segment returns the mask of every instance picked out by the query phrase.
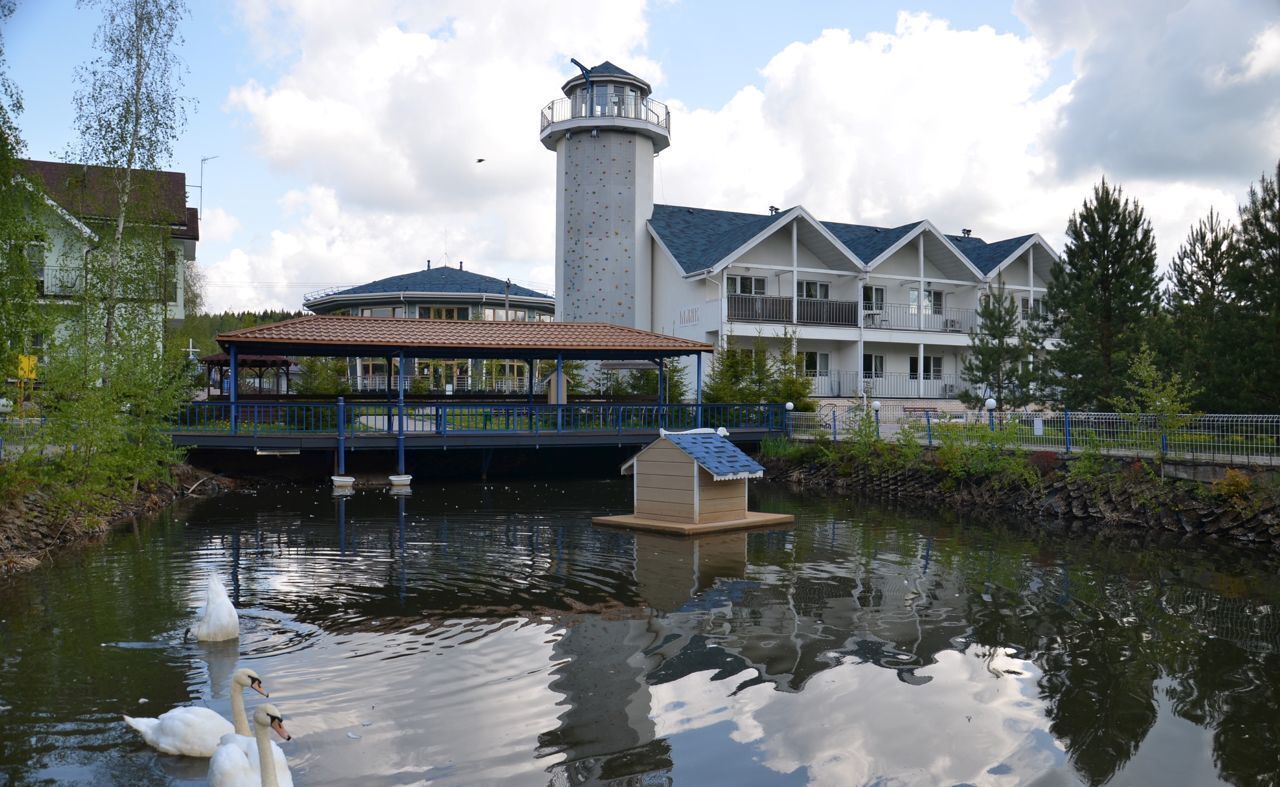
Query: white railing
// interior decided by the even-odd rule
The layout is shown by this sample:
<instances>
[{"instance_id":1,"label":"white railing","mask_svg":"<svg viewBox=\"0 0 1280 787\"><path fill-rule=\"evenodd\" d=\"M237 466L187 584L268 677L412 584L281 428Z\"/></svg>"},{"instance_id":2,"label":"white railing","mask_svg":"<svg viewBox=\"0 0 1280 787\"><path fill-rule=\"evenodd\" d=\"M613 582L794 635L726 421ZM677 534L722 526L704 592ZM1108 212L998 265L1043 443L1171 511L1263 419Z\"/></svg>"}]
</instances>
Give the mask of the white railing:
<instances>
[{"instance_id":1,"label":"white railing","mask_svg":"<svg viewBox=\"0 0 1280 787\"><path fill-rule=\"evenodd\" d=\"M551 124L575 119L592 117L633 119L648 123L670 131L670 112L665 104L650 98L633 98L598 106L595 102L576 101L566 97L552 100L542 109L540 130L544 130Z\"/></svg>"},{"instance_id":2,"label":"white railing","mask_svg":"<svg viewBox=\"0 0 1280 787\"><path fill-rule=\"evenodd\" d=\"M966 334L979 325L976 309L946 307L940 311L934 311L926 306L925 313L921 314L916 306L910 304L888 303L873 304L864 302L863 309L866 328L917 330Z\"/></svg>"}]
</instances>

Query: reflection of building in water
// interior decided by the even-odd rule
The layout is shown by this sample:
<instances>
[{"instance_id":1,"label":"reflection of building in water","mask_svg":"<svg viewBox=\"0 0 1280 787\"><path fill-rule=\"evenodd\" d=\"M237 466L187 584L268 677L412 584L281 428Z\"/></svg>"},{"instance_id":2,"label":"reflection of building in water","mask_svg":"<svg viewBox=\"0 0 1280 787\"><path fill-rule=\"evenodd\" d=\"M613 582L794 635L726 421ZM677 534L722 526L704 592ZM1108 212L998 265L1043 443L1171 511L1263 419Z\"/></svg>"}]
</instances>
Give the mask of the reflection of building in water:
<instances>
[{"instance_id":1,"label":"reflection of building in water","mask_svg":"<svg viewBox=\"0 0 1280 787\"><path fill-rule=\"evenodd\" d=\"M646 677L655 661L645 653L654 642L654 635L644 620L613 620L596 614L571 620L562 638L553 646L553 658L561 662L549 687L564 697L558 728L539 736L540 749L563 752L565 760L551 770L560 777L555 784L579 785L637 776L654 777L669 776L672 763L667 743L655 739L655 729L650 717L652 703Z\"/></svg>"},{"instance_id":2,"label":"reflection of building in water","mask_svg":"<svg viewBox=\"0 0 1280 787\"><path fill-rule=\"evenodd\" d=\"M746 566L746 533L738 532L689 539L639 533L635 537L635 577L638 595L651 607L662 612L675 612L698 600L698 595L713 589L720 578L735 579L743 577Z\"/></svg>"}]
</instances>

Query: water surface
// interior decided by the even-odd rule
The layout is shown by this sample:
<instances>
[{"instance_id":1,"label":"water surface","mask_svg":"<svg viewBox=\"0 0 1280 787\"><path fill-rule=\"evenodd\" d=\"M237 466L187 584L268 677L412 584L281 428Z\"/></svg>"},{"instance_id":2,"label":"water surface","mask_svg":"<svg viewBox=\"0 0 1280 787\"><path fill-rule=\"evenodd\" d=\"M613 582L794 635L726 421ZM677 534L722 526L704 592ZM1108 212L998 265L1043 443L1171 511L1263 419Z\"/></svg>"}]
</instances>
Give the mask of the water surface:
<instances>
[{"instance_id":1,"label":"water surface","mask_svg":"<svg viewBox=\"0 0 1280 787\"><path fill-rule=\"evenodd\" d=\"M419 485L407 500L377 490L336 502L326 489L275 489L227 496L175 511L0 586L0 783L200 783L206 762L155 754L119 721L119 714L154 715L177 704L200 703L228 715L227 681L238 662L262 674L296 738L285 746L298 784L598 784L762 785L1265 784L1280 780L1280 589L1274 566L1251 554L1124 538L1099 539L885 510L762 487L753 493L754 508L797 513L795 528L684 541L592 528L590 515L628 510L630 485L608 482ZM213 647L183 641L205 574L222 574L243 614L240 643Z\"/></svg>"}]
</instances>

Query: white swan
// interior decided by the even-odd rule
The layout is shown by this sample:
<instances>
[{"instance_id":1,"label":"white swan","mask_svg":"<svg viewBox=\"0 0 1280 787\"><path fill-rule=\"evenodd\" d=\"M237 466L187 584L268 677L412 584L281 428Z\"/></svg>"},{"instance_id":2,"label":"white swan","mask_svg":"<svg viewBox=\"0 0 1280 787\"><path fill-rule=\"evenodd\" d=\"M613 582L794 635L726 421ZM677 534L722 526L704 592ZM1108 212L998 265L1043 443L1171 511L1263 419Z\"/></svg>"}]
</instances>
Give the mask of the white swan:
<instances>
[{"instance_id":1,"label":"white swan","mask_svg":"<svg viewBox=\"0 0 1280 787\"><path fill-rule=\"evenodd\" d=\"M282 754L273 759L273 751L278 751L278 746L269 741L267 729L271 728L286 741L292 739L283 726L282 714L274 705L267 703L257 707L253 718L255 728L252 749L239 741L242 736L226 735L210 761L208 775L210 784L214 787L287 787L292 785L292 779Z\"/></svg>"},{"instance_id":2,"label":"white swan","mask_svg":"<svg viewBox=\"0 0 1280 787\"><path fill-rule=\"evenodd\" d=\"M239 638L239 625L238 616L224 586L215 574L210 574L208 582L206 604L197 621L191 630L199 641L218 641Z\"/></svg>"},{"instance_id":3,"label":"white swan","mask_svg":"<svg viewBox=\"0 0 1280 787\"><path fill-rule=\"evenodd\" d=\"M251 688L268 697L259 677L253 670L245 668L234 672L231 683L232 724L209 708L194 706L177 707L156 718L135 718L124 715L124 721L140 733L147 744L164 753L197 757L211 757L225 735L241 732L247 734L250 730L243 697L243 688Z\"/></svg>"}]
</instances>

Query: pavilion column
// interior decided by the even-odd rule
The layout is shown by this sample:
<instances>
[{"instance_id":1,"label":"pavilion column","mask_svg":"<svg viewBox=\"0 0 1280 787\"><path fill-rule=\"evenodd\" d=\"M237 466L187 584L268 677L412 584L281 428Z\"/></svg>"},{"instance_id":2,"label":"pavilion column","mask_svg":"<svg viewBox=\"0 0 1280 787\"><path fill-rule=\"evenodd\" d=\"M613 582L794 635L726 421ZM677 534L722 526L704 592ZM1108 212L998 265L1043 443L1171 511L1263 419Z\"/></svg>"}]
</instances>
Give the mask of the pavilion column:
<instances>
[{"instance_id":1,"label":"pavilion column","mask_svg":"<svg viewBox=\"0 0 1280 787\"><path fill-rule=\"evenodd\" d=\"M563 430L563 418L564 408L567 398L567 386L564 381L563 376L563 354L561 353L556 356L556 370L554 383L555 387L555 393L554 400L557 404L556 415L556 428L558 432Z\"/></svg>"},{"instance_id":2,"label":"pavilion column","mask_svg":"<svg viewBox=\"0 0 1280 787\"><path fill-rule=\"evenodd\" d=\"M917 372L918 394L918 398L924 399L924 344L920 343L918 347Z\"/></svg>"},{"instance_id":3,"label":"pavilion column","mask_svg":"<svg viewBox=\"0 0 1280 787\"><path fill-rule=\"evenodd\" d=\"M701 428L702 424L702 353L700 352L696 355L695 394L695 428Z\"/></svg>"},{"instance_id":4,"label":"pavilion column","mask_svg":"<svg viewBox=\"0 0 1280 787\"><path fill-rule=\"evenodd\" d=\"M404 367L405 357L402 349L398 356L397 378L398 404L397 451L397 468L400 475L405 475L405 390Z\"/></svg>"},{"instance_id":5,"label":"pavilion column","mask_svg":"<svg viewBox=\"0 0 1280 787\"><path fill-rule=\"evenodd\" d=\"M526 360L528 372L527 387L529 432L534 431L534 386L535 364L535 360Z\"/></svg>"},{"instance_id":6,"label":"pavilion column","mask_svg":"<svg viewBox=\"0 0 1280 787\"><path fill-rule=\"evenodd\" d=\"M238 434L238 425L237 421L238 411L238 349L235 343L230 343L228 347L231 380L230 391L230 430L233 435Z\"/></svg>"},{"instance_id":7,"label":"pavilion column","mask_svg":"<svg viewBox=\"0 0 1280 787\"><path fill-rule=\"evenodd\" d=\"M391 378L392 356L385 356L385 368L384 381L386 390L387 412L387 433L394 433L393 410L392 404L393 398L392 393Z\"/></svg>"}]
</instances>

